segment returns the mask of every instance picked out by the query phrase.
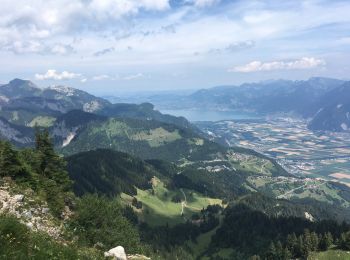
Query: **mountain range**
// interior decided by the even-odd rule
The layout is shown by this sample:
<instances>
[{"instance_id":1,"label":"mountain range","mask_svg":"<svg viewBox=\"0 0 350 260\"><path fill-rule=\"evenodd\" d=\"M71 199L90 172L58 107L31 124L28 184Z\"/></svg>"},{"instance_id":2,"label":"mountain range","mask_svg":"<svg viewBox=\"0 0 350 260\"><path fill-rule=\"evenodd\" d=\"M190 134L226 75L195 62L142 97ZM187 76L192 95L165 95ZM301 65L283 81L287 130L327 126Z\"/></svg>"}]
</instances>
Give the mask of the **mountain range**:
<instances>
[{"instance_id":1,"label":"mountain range","mask_svg":"<svg viewBox=\"0 0 350 260\"><path fill-rule=\"evenodd\" d=\"M343 221L350 222L350 187L338 182L298 177L289 173L274 160L255 151L239 147L228 147L209 139L185 118L161 114L151 103L133 104L119 103L113 104L106 100L75 89L63 86L44 88L39 88L29 81L16 79L0 87L0 177L5 176L0 183L0 195L8 197L11 202L16 201L10 194L24 190L26 199L31 206L36 219L52 218L52 225L60 226L68 239L75 235L81 252L88 250L98 254L114 245L115 241L123 241L128 251L139 252L140 248L115 234L133 225L134 231L125 233L124 237L139 235L152 251L142 251L150 254L163 255L159 259L177 259L219 259L226 252L230 253L222 259L245 259L256 254L267 255L270 242L278 239L287 245L287 236L295 232L301 240L308 238L303 229L309 229L321 236L330 231L337 238L350 228ZM236 106L275 111L279 106L286 113L293 107L307 101L300 98L306 93L312 93L313 104L317 104L324 94L333 91L336 100L341 82L327 79L314 79L309 82L310 90L305 90L297 84L289 90L295 97L274 107L269 107L269 102L275 101L283 94L274 95L282 84L287 97L288 81L266 82L267 95L260 86L248 86L243 99L230 99ZM203 92L194 104L221 102L220 109L224 109L224 98ZM37 228L37 223L30 219L28 211L23 209L27 204L19 203L18 211L14 210L24 224ZM228 86L212 90L216 93L226 91L239 95ZM261 94L271 101L258 104ZM292 253L297 257L303 254L299 250ZM17 149L12 150L11 145L3 140L11 142ZM240 239L233 238L232 234L239 234ZM329 100L331 108L337 102ZM46 228L44 224L40 224L39 228ZM0 235L3 228L0 221ZM322 90L319 94L316 89Z\"/></svg>"},{"instance_id":2,"label":"mountain range","mask_svg":"<svg viewBox=\"0 0 350 260\"><path fill-rule=\"evenodd\" d=\"M173 97L166 96L162 97L156 95L148 98L149 101L154 103L157 107L165 109L199 109L225 111L233 110L240 111L248 111L257 113L261 115L267 115L279 113L286 113L303 117L309 121L309 128L316 131L347 131L350 125L349 118L350 109L349 111L350 101L349 96L350 86L348 82L342 80L327 78L314 77L307 80L274 80L264 81L257 83L247 83L237 86L221 86L199 90L189 95Z\"/></svg>"},{"instance_id":3,"label":"mountain range","mask_svg":"<svg viewBox=\"0 0 350 260\"><path fill-rule=\"evenodd\" d=\"M0 86L0 116L6 119L10 122L19 125L30 126L39 125L50 126L59 116L72 110L80 110L108 116L123 117L129 117L143 119L155 120L167 123L172 123L184 127L193 127L184 117L174 117L162 114L155 110L152 104L147 103L139 105L127 104L113 104L106 100L92 95L84 91L65 86L52 86L45 88L40 88L28 80L15 79L6 84Z\"/></svg>"},{"instance_id":4,"label":"mountain range","mask_svg":"<svg viewBox=\"0 0 350 260\"><path fill-rule=\"evenodd\" d=\"M6 139L19 147L29 147L34 145L35 127L46 127L52 137L56 150L66 156L70 156L99 149L106 149L125 153L144 160L160 160L178 165L180 174L177 179L184 179L186 183L200 183L202 192L209 192L213 195L228 196L228 194L243 194L252 190L262 192L274 197L281 196L281 192L276 192L276 183L280 182L279 177L284 176L289 184L287 190L293 188L297 179L288 173L273 160L251 150L238 147L229 148L207 139L204 134L183 117L177 117L163 114L155 110L153 104L145 103L139 105L122 103L113 104L108 101L89 94L83 91L64 86L44 88L39 88L29 81L16 79L0 87L0 93L6 102L1 105L0 116L0 135L2 139ZM312 93L315 101L323 95L314 89L321 89L325 94L331 87L335 92L342 81L316 78L308 82L310 90L305 90L302 83L294 83L294 87L289 89L290 82L286 81L265 82L265 90L259 85L250 85L240 88L222 87L196 93L192 95L199 103L209 96L220 99L217 93L243 93L248 99L241 101L254 107L272 111L268 106L279 88L292 93L296 96L302 96L305 91ZM334 190L335 197L327 197L327 201L340 205L344 195L342 188L330 185L327 189ZM257 104L259 97L263 94L270 98L269 102ZM301 99L295 98L295 102L283 103L287 110ZM267 178L265 186L259 186L260 178ZM213 182L220 192L213 192ZM256 100L250 104L248 100ZM328 192L322 189L321 193ZM206 104L210 103L208 99Z\"/></svg>"}]
</instances>

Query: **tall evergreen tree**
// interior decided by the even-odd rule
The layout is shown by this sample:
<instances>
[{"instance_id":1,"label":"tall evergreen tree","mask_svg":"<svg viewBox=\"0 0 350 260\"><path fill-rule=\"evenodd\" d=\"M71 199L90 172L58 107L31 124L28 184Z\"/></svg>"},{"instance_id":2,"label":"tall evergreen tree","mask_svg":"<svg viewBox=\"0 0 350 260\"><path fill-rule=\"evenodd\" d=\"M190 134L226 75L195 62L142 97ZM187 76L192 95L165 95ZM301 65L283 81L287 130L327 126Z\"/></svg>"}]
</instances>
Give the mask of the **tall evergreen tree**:
<instances>
[{"instance_id":1,"label":"tall evergreen tree","mask_svg":"<svg viewBox=\"0 0 350 260\"><path fill-rule=\"evenodd\" d=\"M66 169L66 164L65 160L56 153L51 139L50 138L49 133L47 129L41 130L37 127L35 137L36 137L35 142L35 147L38 154L39 162L39 170L41 174L56 182L62 189L66 191L70 188L72 183L68 176Z\"/></svg>"},{"instance_id":2,"label":"tall evergreen tree","mask_svg":"<svg viewBox=\"0 0 350 260\"><path fill-rule=\"evenodd\" d=\"M276 259L277 255L277 253L275 245L273 241L270 244L269 248L267 252L266 257L267 259L272 260Z\"/></svg>"},{"instance_id":3,"label":"tall evergreen tree","mask_svg":"<svg viewBox=\"0 0 350 260\"><path fill-rule=\"evenodd\" d=\"M35 137L36 135L35 145L36 157L35 157L38 161L33 165L38 165L37 172L42 176L41 180L43 188L46 192L46 198L51 210L56 216L60 216L64 208L65 204L65 200L68 198L67 193L71 190L72 182L69 178L68 173L66 170L66 163L63 157L61 157L55 152L53 144L50 138L48 130L46 129L41 130L37 127Z\"/></svg>"},{"instance_id":4,"label":"tall evergreen tree","mask_svg":"<svg viewBox=\"0 0 350 260\"><path fill-rule=\"evenodd\" d=\"M303 248L304 256L308 256L309 252L313 251L312 250L312 241L310 231L307 229L304 230L303 239Z\"/></svg>"},{"instance_id":5,"label":"tall evergreen tree","mask_svg":"<svg viewBox=\"0 0 350 260\"><path fill-rule=\"evenodd\" d=\"M350 232L346 232L348 233L342 233L339 240L339 247L344 250L350 250Z\"/></svg>"},{"instance_id":6,"label":"tall evergreen tree","mask_svg":"<svg viewBox=\"0 0 350 260\"><path fill-rule=\"evenodd\" d=\"M8 142L0 142L0 176L5 176L16 177L24 174L25 172L24 167L21 162L19 156L18 152L12 148L11 144Z\"/></svg>"},{"instance_id":7,"label":"tall evergreen tree","mask_svg":"<svg viewBox=\"0 0 350 260\"><path fill-rule=\"evenodd\" d=\"M312 232L311 235L311 249L312 251L316 251L318 250L318 246L319 242L318 235L314 232Z\"/></svg>"},{"instance_id":8,"label":"tall evergreen tree","mask_svg":"<svg viewBox=\"0 0 350 260\"><path fill-rule=\"evenodd\" d=\"M298 253L297 250L298 243L298 239L295 233L291 233L293 234L287 236L286 246L288 250L293 254L291 255L296 255Z\"/></svg>"},{"instance_id":9,"label":"tall evergreen tree","mask_svg":"<svg viewBox=\"0 0 350 260\"><path fill-rule=\"evenodd\" d=\"M282 259L286 260L290 260L292 257L293 256L289 249L286 247L283 249L283 252Z\"/></svg>"},{"instance_id":10,"label":"tall evergreen tree","mask_svg":"<svg viewBox=\"0 0 350 260\"><path fill-rule=\"evenodd\" d=\"M276 246L276 255L275 259L282 259L283 257L283 252L284 250L281 242L279 241L277 241Z\"/></svg>"},{"instance_id":11,"label":"tall evergreen tree","mask_svg":"<svg viewBox=\"0 0 350 260\"><path fill-rule=\"evenodd\" d=\"M321 239L319 245L319 249L323 251L329 250L327 249L332 245L333 241L333 237L332 237L331 233L328 232L324 234Z\"/></svg>"}]
</instances>

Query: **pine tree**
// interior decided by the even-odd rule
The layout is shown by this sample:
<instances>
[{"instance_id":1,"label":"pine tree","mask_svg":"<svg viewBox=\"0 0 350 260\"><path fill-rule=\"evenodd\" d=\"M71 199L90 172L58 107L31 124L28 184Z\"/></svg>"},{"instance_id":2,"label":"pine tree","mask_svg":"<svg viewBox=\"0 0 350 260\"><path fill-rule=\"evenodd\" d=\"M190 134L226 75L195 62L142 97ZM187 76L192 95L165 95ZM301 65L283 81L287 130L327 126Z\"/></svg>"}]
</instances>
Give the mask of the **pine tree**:
<instances>
[{"instance_id":1,"label":"pine tree","mask_svg":"<svg viewBox=\"0 0 350 260\"><path fill-rule=\"evenodd\" d=\"M298 239L295 234L296 233L292 233L292 235L288 235L287 238L286 246L289 251L290 251L293 256L296 255L297 255L298 252L297 251Z\"/></svg>"},{"instance_id":2,"label":"pine tree","mask_svg":"<svg viewBox=\"0 0 350 260\"><path fill-rule=\"evenodd\" d=\"M311 235L311 250L313 251L317 251L318 249L319 240L317 234L314 232L312 232Z\"/></svg>"},{"instance_id":3,"label":"pine tree","mask_svg":"<svg viewBox=\"0 0 350 260\"><path fill-rule=\"evenodd\" d=\"M310 231L307 229L304 230L303 238L303 242L304 252L308 252L312 251L312 241Z\"/></svg>"},{"instance_id":4,"label":"pine tree","mask_svg":"<svg viewBox=\"0 0 350 260\"><path fill-rule=\"evenodd\" d=\"M324 234L321 239L319 243L319 248L321 251L325 251L329 249L328 248L332 245L333 241L333 237L332 237L331 233L328 232Z\"/></svg>"},{"instance_id":5,"label":"pine tree","mask_svg":"<svg viewBox=\"0 0 350 260\"><path fill-rule=\"evenodd\" d=\"M304 244L303 237L301 234L298 238L298 240L296 248L296 256L301 257L303 257L304 253Z\"/></svg>"},{"instance_id":6,"label":"pine tree","mask_svg":"<svg viewBox=\"0 0 350 260\"><path fill-rule=\"evenodd\" d=\"M283 249L283 252L282 259L286 260L290 260L292 257L293 256L290 250L286 247Z\"/></svg>"},{"instance_id":7,"label":"pine tree","mask_svg":"<svg viewBox=\"0 0 350 260\"><path fill-rule=\"evenodd\" d=\"M350 250L350 232L346 232L348 233L342 233L339 240L339 247L344 250Z\"/></svg>"},{"instance_id":8,"label":"pine tree","mask_svg":"<svg viewBox=\"0 0 350 260\"><path fill-rule=\"evenodd\" d=\"M281 242L279 241L277 241L276 246L276 255L275 259L282 259L283 257L283 252L284 250Z\"/></svg>"},{"instance_id":9,"label":"pine tree","mask_svg":"<svg viewBox=\"0 0 350 260\"><path fill-rule=\"evenodd\" d=\"M35 158L39 161L33 164L38 166L37 172L41 175L41 185L45 191L46 195L46 199L52 212L57 216L61 216L63 210L65 205L65 201L69 199L68 192L71 190L72 182L69 178L68 173L66 170L66 161L55 152L53 144L50 138L49 133L47 129L41 130L36 128L36 138L35 142L36 154L37 154Z\"/></svg>"},{"instance_id":10,"label":"pine tree","mask_svg":"<svg viewBox=\"0 0 350 260\"><path fill-rule=\"evenodd\" d=\"M329 232L327 232L326 235L326 240L328 248L332 245L334 241L333 238L332 234Z\"/></svg>"},{"instance_id":11,"label":"pine tree","mask_svg":"<svg viewBox=\"0 0 350 260\"><path fill-rule=\"evenodd\" d=\"M18 152L12 148L11 144L8 142L1 142L0 145L0 176L4 176L17 177L22 175L25 174L24 166L22 164L20 160Z\"/></svg>"},{"instance_id":12,"label":"pine tree","mask_svg":"<svg viewBox=\"0 0 350 260\"><path fill-rule=\"evenodd\" d=\"M42 130L36 129L36 135L35 145L39 160L39 172L46 177L54 181L60 186L63 191L68 191L72 183L68 176L66 169L66 161L55 152L53 144L50 138L49 133L47 129Z\"/></svg>"},{"instance_id":13,"label":"pine tree","mask_svg":"<svg viewBox=\"0 0 350 260\"><path fill-rule=\"evenodd\" d=\"M277 255L277 253L275 245L273 241L270 244L269 248L266 255L267 259L272 260L276 259Z\"/></svg>"}]
</instances>

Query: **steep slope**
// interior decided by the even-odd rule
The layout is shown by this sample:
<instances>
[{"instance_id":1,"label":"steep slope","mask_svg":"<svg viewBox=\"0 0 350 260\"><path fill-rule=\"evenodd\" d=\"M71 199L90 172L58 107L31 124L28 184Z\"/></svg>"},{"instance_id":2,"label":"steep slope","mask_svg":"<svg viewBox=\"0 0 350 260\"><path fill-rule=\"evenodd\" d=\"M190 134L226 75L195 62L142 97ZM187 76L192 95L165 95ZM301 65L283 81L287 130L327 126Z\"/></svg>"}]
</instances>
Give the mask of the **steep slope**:
<instances>
[{"instance_id":1,"label":"steep slope","mask_svg":"<svg viewBox=\"0 0 350 260\"><path fill-rule=\"evenodd\" d=\"M61 114L71 110L78 109L89 112L94 112L101 109L111 104L108 101L91 95L86 92L64 86L53 86L41 89L31 82L26 80L14 79L7 84L0 87L0 107L1 105L0 115L9 121L16 124L30 126L34 124L33 122L38 121L37 117L43 117L50 118L51 121Z\"/></svg>"},{"instance_id":2,"label":"steep slope","mask_svg":"<svg viewBox=\"0 0 350 260\"><path fill-rule=\"evenodd\" d=\"M132 195L137 194L136 187L143 189L150 189L152 186L150 181L154 176L163 177L153 166L139 159L133 157L127 154L111 150L102 149L81 153L68 157L67 158L69 176L74 180L74 190L77 195L82 195L85 193L98 193L107 195L112 197L118 195L123 192Z\"/></svg>"},{"instance_id":3,"label":"steep slope","mask_svg":"<svg viewBox=\"0 0 350 260\"><path fill-rule=\"evenodd\" d=\"M96 193L113 197L121 197L124 203L132 205L136 208L140 219L148 224L155 226L183 223L195 213L200 213L201 210L212 204L221 204L221 200L217 199L194 189L189 185L183 185L174 180L178 169L175 165L161 161L143 161L127 154L106 149L100 149L74 155L67 158L69 175L74 181L74 190L76 194L80 196L87 193Z\"/></svg>"},{"instance_id":4,"label":"steep slope","mask_svg":"<svg viewBox=\"0 0 350 260\"><path fill-rule=\"evenodd\" d=\"M191 165L196 168L203 167L209 167L212 172L229 171L241 170L245 172L260 173L273 176L278 175L289 175L273 161L253 151L240 148L227 148L203 138L189 129L185 129L172 125L150 120L146 121L140 120L121 118L110 118L106 120L90 122L78 132L68 144L61 148L62 153L68 155L100 148L105 148L125 152L143 159L160 159L176 163L180 165Z\"/></svg>"},{"instance_id":5,"label":"steep slope","mask_svg":"<svg viewBox=\"0 0 350 260\"><path fill-rule=\"evenodd\" d=\"M40 126L51 126L56 119L62 115L72 110L81 110L85 112L95 113L102 116L140 119L145 120L153 120L176 125L182 128L190 128L198 132L198 129L182 117L177 117L169 115L165 115L154 109L153 105L149 103L139 104L112 104L107 100L92 95L84 91L65 86L52 86L41 89L31 82L27 80L15 79L4 85L0 86L0 116L15 124L33 127L36 123Z\"/></svg>"},{"instance_id":6,"label":"steep slope","mask_svg":"<svg viewBox=\"0 0 350 260\"><path fill-rule=\"evenodd\" d=\"M8 140L14 144L21 147L26 146L33 144L34 130L31 128L15 125L9 122L5 119L0 117L0 140Z\"/></svg>"},{"instance_id":7,"label":"steep slope","mask_svg":"<svg viewBox=\"0 0 350 260\"><path fill-rule=\"evenodd\" d=\"M72 110L62 115L58 116L54 123L50 128L50 132L54 140L55 145L59 147L64 147L68 145L73 139L76 135L83 131L90 122L102 122L107 120L107 118L80 110Z\"/></svg>"},{"instance_id":8,"label":"steep slope","mask_svg":"<svg viewBox=\"0 0 350 260\"><path fill-rule=\"evenodd\" d=\"M120 151L127 152L145 159L151 159L155 158L172 160L176 160L188 156L191 146L195 149L193 152L201 148L203 139L199 140L200 144L196 145L196 140L190 138L198 137L193 132L171 125L151 120L147 121L123 118L109 118L101 122L90 122L83 131L67 146L62 150L66 154L71 154L83 151L92 150L98 148L111 148Z\"/></svg>"},{"instance_id":9,"label":"steep slope","mask_svg":"<svg viewBox=\"0 0 350 260\"><path fill-rule=\"evenodd\" d=\"M8 99L14 99L28 97L38 96L42 93L42 89L41 89L35 85L35 84L28 80L14 79L7 84L1 85L0 88L0 95L7 98Z\"/></svg>"},{"instance_id":10,"label":"steep slope","mask_svg":"<svg viewBox=\"0 0 350 260\"><path fill-rule=\"evenodd\" d=\"M313 130L341 131L348 131L350 128L350 82L346 82L341 86L327 93L322 97L318 103L320 108L312 120L309 124L309 128Z\"/></svg>"},{"instance_id":11,"label":"steep slope","mask_svg":"<svg viewBox=\"0 0 350 260\"><path fill-rule=\"evenodd\" d=\"M42 90L42 97L47 99L62 100L66 102L65 110L66 112L74 109L78 109L82 110L86 112L95 112L100 110L107 106L111 105L107 100L94 96L84 91L69 87L65 86L51 86Z\"/></svg>"}]
</instances>

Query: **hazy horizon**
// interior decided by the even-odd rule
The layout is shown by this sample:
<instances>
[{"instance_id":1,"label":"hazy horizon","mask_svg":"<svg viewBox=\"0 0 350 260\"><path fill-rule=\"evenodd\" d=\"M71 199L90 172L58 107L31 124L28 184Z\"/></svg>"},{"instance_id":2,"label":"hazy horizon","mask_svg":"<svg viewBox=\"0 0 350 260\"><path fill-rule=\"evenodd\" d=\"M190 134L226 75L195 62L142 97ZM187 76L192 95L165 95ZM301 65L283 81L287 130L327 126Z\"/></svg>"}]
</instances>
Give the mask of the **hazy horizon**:
<instances>
[{"instance_id":1,"label":"hazy horizon","mask_svg":"<svg viewBox=\"0 0 350 260\"><path fill-rule=\"evenodd\" d=\"M257 81L252 80L250 81L246 81L236 84L220 84L204 87L191 88L183 89L172 89L168 88L154 89L126 89L112 88L101 90L94 88L85 88L79 85L75 86L73 82L69 83L69 81L57 81L52 84L48 84L48 82L39 81L38 82L29 78L22 78L16 77L11 79L7 82L3 81L0 81L0 86L5 85L14 79L27 80L34 82L38 87L42 88L46 88L52 86L65 86L82 90L94 95L101 97L129 97L136 94L140 97L141 96L147 97L152 95L163 94L170 94L187 95L203 89L208 89L218 87L239 87L244 84L248 84L261 83L270 81L289 80L281 78L261 80ZM328 77L314 76L309 78L301 79L296 79L291 81L305 81L309 80L313 78L323 78L339 80L347 81L350 79L342 78L336 78ZM98 83L97 81L95 87L98 87Z\"/></svg>"}]
</instances>

